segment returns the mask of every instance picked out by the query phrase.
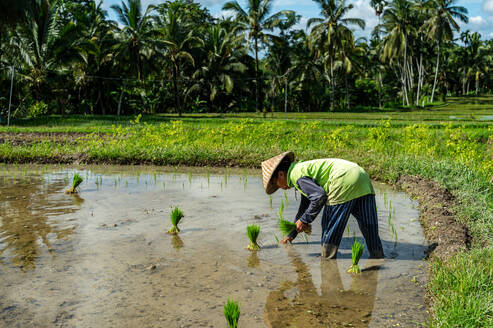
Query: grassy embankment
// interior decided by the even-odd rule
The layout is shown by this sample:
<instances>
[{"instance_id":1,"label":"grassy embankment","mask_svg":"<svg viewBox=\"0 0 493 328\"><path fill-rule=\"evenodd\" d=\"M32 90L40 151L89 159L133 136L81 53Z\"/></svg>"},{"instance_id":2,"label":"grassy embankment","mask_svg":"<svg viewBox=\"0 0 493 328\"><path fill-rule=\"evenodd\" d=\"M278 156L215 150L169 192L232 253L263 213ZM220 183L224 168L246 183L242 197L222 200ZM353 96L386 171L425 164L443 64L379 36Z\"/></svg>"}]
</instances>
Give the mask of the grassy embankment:
<instances>
[{"instance_id":1,"label":"grassy embankment","mask_svg":"<svg viewBox=\"0 0 493 328\"><path fill-rule=\"evenodd\" d=\"M80 132L88 134L66 143L44 139L14 145L8 142L0 144L0 162L49 162L77 160L100 163L146 163L175 165L258 166L261 160L288 149L294 150L299 160L323 157L339 157L354 161L366 168L372 177L392 184L402 175L416 175L435 181L452 192L458 202L453 210L458 220L470 229L473 237L471 250L465 250L445 262L432 261L430 265L433 272L429 287L433 297L431 326L478 327L493 326L493 246L490 239L493 234L493 186L490 182L493 172L493 123L487 119L493 114L493 98L477 98L478 104L469 105L457 102L431 110L406 112L290 114L286 130L282 113L274 113L274 119L263 120L258 114L243 114L186 116L181 120L169 115L146 117L141 121L129 123L124 118L106 117L94 122L85 117L51 118L34 121L27 121L8 130L3 126L0 132Z\"/></svg>"}]
</instances>

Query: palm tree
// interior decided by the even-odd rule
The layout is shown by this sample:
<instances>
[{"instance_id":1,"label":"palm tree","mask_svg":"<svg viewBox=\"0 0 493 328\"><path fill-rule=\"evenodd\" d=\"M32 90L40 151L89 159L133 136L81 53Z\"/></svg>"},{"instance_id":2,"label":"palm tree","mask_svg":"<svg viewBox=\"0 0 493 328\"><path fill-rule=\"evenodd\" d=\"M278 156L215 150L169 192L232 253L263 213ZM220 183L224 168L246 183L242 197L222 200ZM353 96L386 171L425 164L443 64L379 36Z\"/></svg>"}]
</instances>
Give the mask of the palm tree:
<instances>
[{"instance_id":1,"label":"palm tree","mask_svg":"<svg viewBox=\"0 0 493 328\"><path fill-rule=\"evenodd\" d=\"M421 28L426 31L428 39L437 41L437 56L434 81L432 91L431 102L433 102L439 67L441 52L441 46L443 42L447 42L453 39L453 30L459 32L460 28L454 18L457 18L464 22L468 23L468 17L465 15L468 13L467 9L461 6L453 6L455 0L434 0L428 11L429 17L425 22Z\"/></svg>"},{"instance_id":2,"label":"palm tree","mask_svg":"<svg viewBox=\"0 0 493 328\"><path fill-rule=\"evenodd\" d=\"M259 95L260 91L259 86L259 62L258 57L259 41L264 43L273 38L274 36L265 32L266 31L272 31L282 23L284 17L291 15L295 15L293 11L281 11L270 16L269 15L272 9L273 0L248 0L247 6L244 10L237 1L232 1L228 2L223 6L223 10L230 10L236 15L237 27L240 30L248 32L248 40L254 39L254 43L256 70L256 110L259 111Z\"/></svg>"},{"instance_id":3,"label":"palm tree","mask_svg":"<svg viewBox=\"0 0 493 328\"><path fill-rule=\"evenodd\" d=\"M311 49L310 39L303 30L295 32L292 53L292 63L291 70L289 74L294 85L289 90L299 90L301 99L300 102L310 113L312 110L312 102L315 102L315 110L320 110L321 106L322 93L323 91L317 82L317 80L321 75L322 69L317 58L317 54Z\"/></svg>"},{"instance_id":4,"label":"palm tree","mask_svg":"<svg viewBox=\"0 0 493 328\"><path fill-rule=\"evenodd\" d=\"M129 55L130 63L136 66L137 75L137 79L140 80L143 78L143 60L145 56L145 52L149 47L149 38L152 33L149 20L151 18L150 13L154 8L154 6L150 5L142 12L142 7L141 0L126 0L121 2L121 5L112 5L111 7L114 11L123 27L121 31L123 40L120 46L121 51L121 55Z\"/></svg>"},{"instance_id":5,"label":"palm tree","mask_svg":"<svg viewBox=\"0 0 493 328\"><path fill-rule=\"evenodd\" d=\"M79 37L75 46L82 60L76 63L73 68L73 74L77 91L77 99L81 106L87 105L92 114L95 107L99 105L102 114L106 115L106 108L104 105L104 98L105 96L104 87L100 79L92 79L91 76L119 76L110 72L117 71L113 69L118 64L113 60L115 57L115 45L119 45L114 33L117 29L115 22L106 20L106 11L102 9L103 3L88 2L81 5L82 9L74 13Z\"/></svg>"},{"instance_id":6,"label":"palm tree","mask_svg":"<svg viewBox=\"0 0 493 328\"><path fill-rule=\"evenodd\" d=\"M243 49L239 47L239 38L231 32L229 32L219 24L209 27L204 36L204 46L201 50L205 53L205 59L192 78L200 80L191 88L190 92L198 90L207 90L209 107L213 108L214 101L221 92L231 93L234 87L234 75L241 73L247 68L241 61L241 57L244 53Z\"/></svg>"},{"instance_id":7,"label":"palm tree","mask_svg":"<svg viewBox=\"0 0 493 328\"><path fill-rule=\"evenodd\" d=\"M388 4L383 14L383 24L377 28L383 28L387 35L385 37L383 41L384 45L383 59L389 59L391 64L395 58L402 56L402 64L398 63L402 88L403 103L409 104L407 84L408 76L408 64L407 66L408 58L408 41L409 35L413 33L414 28L412 23L413 17L413 4L407 0L394 0Z\"/></svg>"},{"instance_id":8,"label":"palm tree","mask_svg":"<svg viewBox=\"0 0 493 328\"><path fill-rule=\"evenodd\" d=\"M195 66L195 60L188 50L201 44L203 42L195 36L192 28L184 22L183 13L180 9L180 3L169 3L167 7L161 6L157 8L159 15L154 17L157 36L166 49L165 55L171 60L174 90L175 105L180 117L182 113L181 103L179 95L178 77L181 75L180 66L182 60L187 61Z\"/></svg>"},{"instance_id":9,"label":"palm tree","mask_svg":"<svg viewBox=\"0 0 493 328\"><path fill-rule=\"evenodd\" d=\"M75 48L77 37L75 24L71 23L61 26L58 21L61 4L61 0L43 0L43 2L35 2L34 7L25 23L17 31L13 39L13 50L19 55L14 57L21 59L20 64L24 66L25 70L22 74L28 82L34 93L34 99L41 100L43 94L43 89L47 86L47 82L59 75L69 72L70 65L74 62L80 59Z\"/></svg>"},{"instance_id":10,"label":"palm tree","mask_svg":"<svg viewBox=\"0 0 493 328\"><path fill-rule=\"evenodd\" d=\"M363 29L365 28L365 21L358 18L346 18L345 15L354 7L352 4L346 5L346 0L313 0L320 6L322 18L312 18L308 20L307 27L317 24L312 28L311 37L314 42L318 42L323 48L323 54L325 66L330 76L330 80L332 92L331 105L331 111L334 111L335 80L334 73L334 64L336 59L337 51L343 49L343 42L353 39L353 34L349 25L356 25Z\"/></svg>"}]
</instances>

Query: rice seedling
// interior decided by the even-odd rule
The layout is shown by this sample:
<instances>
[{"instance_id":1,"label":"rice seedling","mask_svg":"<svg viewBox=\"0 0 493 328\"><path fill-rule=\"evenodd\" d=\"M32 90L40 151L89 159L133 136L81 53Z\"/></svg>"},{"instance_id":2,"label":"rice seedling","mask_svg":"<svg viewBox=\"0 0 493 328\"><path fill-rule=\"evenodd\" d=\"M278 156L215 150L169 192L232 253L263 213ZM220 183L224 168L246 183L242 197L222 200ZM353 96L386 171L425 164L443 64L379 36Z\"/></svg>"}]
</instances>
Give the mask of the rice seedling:
<instances>
[{"instance_id":1,"label":"rice seedling","mask_svg":"<svg viewBox=\"0 0 493 328\"><path fill-rule=\"evenodd\" d=\"M177 207L175 207L171 213L170 217L172 226L168 231L169 234L176 234L181 230L178 228L178 224L184 216L182 211Z\"/></svg>"},{"instance_id":2,"label":"rice seedling","mask_svg":"<svg viewBox=\"0 0 493 328\"><path fill-rule=\"evenodd\" d=\"M82 182L83 180L79 175L78 173L75 173L73 177L72 186L72 187L66 190L65 193L68 194L74 194L78 192L79 190L79 186Z\"/></svg>"},{"instance_id":3,"label":"rice seedling","mask_svg":"<svg viewBox=\"0 0 493 328\"><path fill-rule=\"evenodd\" d=\"M228 326L228 328L237 328L240 315L240 308L237 302L230 300L229 299L224 307L224 313Z\"/></svg>"},{"instance_id":4,"label":"rice seedling","mask_svg":"<svg viewBox=\"0 0 493 328\"><path fill-rule=\"evenodd\" d=\"M354 240L352 247L352 264L347 271L349 273L359 274L361 271L358 265L360 259L363 253L364 249L364 245L356 240Z\"/></svg>"},{"instance_id":5,"label":"rice seedling","mask_svg":"<svg viewBox=\"0 0 493 328\"><path fill-rule=\"evenodd\" d=\"M251 251L256 251L260 249L260 247L257 242L257 238L258 238L260 232L260 228L258 225L252 224L253 225L247 226L247 235L250 241L250 243L247 248Z\"/></svg>"},{"instance_id":6,"label":"rice seedling","mask_svg":"<svg viewBox=\"0 0 493 328\"><path fill-rule=\"evenodd\" d=\"M270 205L270 209L272 209L273 205L272 207L273 203L273 199L271 194L269 197Z\"/></svg>"},{"instance_id":7,"label":"rice seedling","mask_svg":"<svg viewBox=\"0 0 493 328\"><path fill-rule=\"evenodd\" d=\"M281 199L281 203L279 211L279 215L280 219L283 219L284 205L284 203Z\"/></svg>"},{"instance_id":8,"label":"rice seedling","mask_svg":"<svg viewBox=\"0 0 493 328\"><path fill-rule=\"evenodd\" d=\"M289 235L293 230L296 230L296 224L287 220L285 220L282 218L280 218L279 221L279 226L281 233L285 236Z\"/></svg>"}]
</instances>

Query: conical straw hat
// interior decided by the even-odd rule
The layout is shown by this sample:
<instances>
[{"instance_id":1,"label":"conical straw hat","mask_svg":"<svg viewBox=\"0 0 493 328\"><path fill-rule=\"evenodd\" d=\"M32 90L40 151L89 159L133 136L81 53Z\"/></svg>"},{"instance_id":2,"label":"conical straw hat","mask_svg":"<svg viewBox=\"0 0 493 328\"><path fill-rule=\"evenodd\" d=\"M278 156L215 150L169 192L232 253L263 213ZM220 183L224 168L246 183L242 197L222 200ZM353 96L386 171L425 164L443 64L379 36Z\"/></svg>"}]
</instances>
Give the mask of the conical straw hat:
<instances>
[{"instance_id":1,"label":"conical straw hat","mask_svg":"<svg viewBox=\"0 0 493 328\"><path fill-rule=\"evenodd\" d=\"M264 188L267 194L271 194L275 192L278 188L276 184L271 181L273 174L281 162L287 157L292 163L294 160L294 154L292 151L288 151L281 154L271 158L261 163L262 168L263 182Z\"/></svg>"}]
</instances>

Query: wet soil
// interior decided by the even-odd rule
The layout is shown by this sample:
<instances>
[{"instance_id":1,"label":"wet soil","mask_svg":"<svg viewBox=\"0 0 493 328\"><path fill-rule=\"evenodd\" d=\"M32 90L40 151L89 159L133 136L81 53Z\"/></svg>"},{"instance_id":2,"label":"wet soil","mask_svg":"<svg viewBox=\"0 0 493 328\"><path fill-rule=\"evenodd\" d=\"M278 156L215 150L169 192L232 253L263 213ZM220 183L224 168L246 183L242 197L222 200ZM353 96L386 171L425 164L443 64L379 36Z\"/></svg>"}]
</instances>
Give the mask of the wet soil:
<instances>
[{"instance_id":1,"label":"wet soil","mask_svg":"<svg viewBox=\"0 0 493 328\"><path fill-rule=\"evenodd\" d=\"M420 218L424 231L426 237L430 245L427 251L428 256L445 259L457 253L458 251L469 247L471 235L466 227L457 221L452 210L451 210L455 203L455 198L448 190L441 187L438 183L415 176L402 176L399 180L397 184L410 195L419 201Z\"/></svg>"},{"instance_id":2,"label":"wet soil","mask_svg":"<svg viewBox=\"0 0 493 328\"><path fill-rule=\"evenodd\" d=\"M0 144L8 142L10 144L14 146L23 146L41 142L49 142L63 144L74 144L78 139L87 135L86 133L66 133L58 132L36 133L25 133L21 132L17 133L10 133L2 132L0 135Z\"/></svg>"},{"instance_id":3,"label":"wet soil","mask_svg":"<svg viewBox=\"0 0 493 328\"><path fill-rule=\"evenodd\" d=\"M386 258L378 261L369 259L366 249L359 264L363 271L359 276L345 273L351 262L351 246L354 236L363 242L356 221L351 217L336 260L321 260L320 255L320 218L314 223L312 235L307 242L301 236L290 246L279 246L277 220L281 202L285 203L284 217L290 219L296 214L299 198L293 191L275 193L271 203L263 190L259 174L243 170L198 174L197 170L162 172L162 168L82 167L77 168L84 180L80 195L64 195L74 170L57 166L45 168L2 166L0 173L0 326L11 327L224 327L223 306L229 298L239 301L241 308L240 327L414 327L426 325L427 317L424 300L426 280L425 251L428 247L418 220L417 201L376 182L379 227ZM178 236L167 235L171 206L179 206L185 214ZM260 252L249 252L245 226L254 223L261 226Z\"/></svg>"}]
</instances>

